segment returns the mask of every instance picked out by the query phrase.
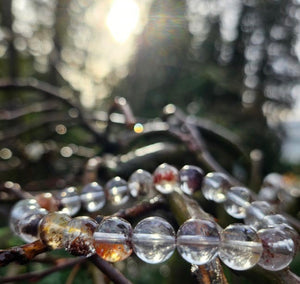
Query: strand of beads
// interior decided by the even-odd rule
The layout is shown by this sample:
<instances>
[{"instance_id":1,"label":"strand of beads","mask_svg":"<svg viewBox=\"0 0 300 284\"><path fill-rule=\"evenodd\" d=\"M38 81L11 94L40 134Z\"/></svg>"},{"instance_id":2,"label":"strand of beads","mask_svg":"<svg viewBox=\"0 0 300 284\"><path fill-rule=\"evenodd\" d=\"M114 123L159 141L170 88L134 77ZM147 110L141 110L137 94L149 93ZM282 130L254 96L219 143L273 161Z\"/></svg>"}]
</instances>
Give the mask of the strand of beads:
<instances>
[{"instance_id":1,"label":"strand of beads","mask_svg":"<svg viewBox=\"0 0 300 284\"><path fill-rule=\"evenodd\" d=\"M287 267L291 262L296 252L295 246L295 242L299 237L297 233L292 227L288 225L288 221L281 214L274 214L273 209L270 204L264 201L255 201L251 202L251 192L246 187L231 187L229 180L224 174L218 173L208 173L204 178L202 192L205 198L219 203L223 203L225 211L234 218L240 219L244 219L244 223L255 230L262 242L263 248L263 252L260 260L258 264L268 270L276 271ZM222 259L222 254L220 254L220 258Z\"/></svg>"},{"instance_id":2,"label":"strand of beads","mask_svg":"<svg viewBox=\"0 0 300 284\"><path fill-rule=\"evenodd\" d=\"M267 270L279 270L285 267L291 262L295 249L291 235L297 236L294 230L289 226L281 222L287 221L280 215L271 215L270 207L266 202L258 201L250 203L250 191L243 187L232 187L226 175L219 173L210 173L205 176L202 170L195 166L185 166L179 171L174 167L167 164L162 164L154 171L153 176L148 172L141 170L134 172L129 179L128 183L120 178L116 177L107 182L104 189L97 183L91 183L84 187L80 196L76 192L75 188L71 187L61 192L59 198L61 212L49 213L38 205L45 203L45 197L41 198L19 201L12 210L11 221L13 231L27 241L32 241L39 238L51 249L64 248L75 255L84 255L88 256L96 253L105 260L113 262L125 259L134 251L139 258L149 263L159 263L168 259L176 247L180 255L191 264L206 264L218 255L225 264L235 270L244 270L253 267L257 262ZM106 218L98 225L95 220L88 217L79 217L72 219L65 213L71 215L76 214L82 204L87 211L92 212L102 209L107 200L116 205L125 203L129 198L128 191L133 197L146 194L154 187L163 194L171 193L175 188L181 188L183 192L190 195L201 188L205 197L219 203L223 202L226 211L235 218L244 218L246 225L238 224L231 225L221 231L215 223L207 220L188 220L179 229L176 238L174 230L169 223L158 217L151 217L143 220L132 230L131 225L125 220L114 217ZM56 204L50 197L44 207L52 211ZM21 219L30 215L33 221L22 224ZM279 223L284 232L280 232L277 228Z\"/></svg>"}]
</instances>

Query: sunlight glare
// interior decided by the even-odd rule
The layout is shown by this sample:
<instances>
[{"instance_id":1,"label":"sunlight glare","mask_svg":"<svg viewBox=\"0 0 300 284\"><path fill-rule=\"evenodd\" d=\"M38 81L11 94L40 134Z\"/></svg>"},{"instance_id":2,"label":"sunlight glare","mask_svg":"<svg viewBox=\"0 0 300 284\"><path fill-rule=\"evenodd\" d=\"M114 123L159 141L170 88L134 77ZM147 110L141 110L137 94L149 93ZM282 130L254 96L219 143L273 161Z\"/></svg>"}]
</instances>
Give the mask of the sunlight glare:
<instances>
[{"instance_id":1,"label":"sunlight glare","mask_svg":"<svg viewBox=\"0 0 300 284\"><path fill-rule=\"evenodd\" d=\"M106 23L112 35L116 41L121 43L126 41L129 37L134 31L138 23L139 17L139 8L137 4L134 0L114 0L111 7L106 20Z\"/></svg>"}]
</instances>

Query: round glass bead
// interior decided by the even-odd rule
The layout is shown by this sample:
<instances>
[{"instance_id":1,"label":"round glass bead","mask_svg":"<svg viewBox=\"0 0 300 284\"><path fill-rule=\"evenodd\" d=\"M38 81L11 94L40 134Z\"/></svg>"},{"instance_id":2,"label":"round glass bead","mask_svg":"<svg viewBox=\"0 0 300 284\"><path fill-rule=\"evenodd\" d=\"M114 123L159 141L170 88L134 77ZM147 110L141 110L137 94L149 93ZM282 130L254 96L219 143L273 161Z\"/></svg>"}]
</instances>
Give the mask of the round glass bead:
<instances>
[{"instance_id":1,"label":"round glass bead","mask_svg":"<svg viewBox=\"0 0 300 284\"><path fill-rule=\"evenodd\" d=\"M117 176L111 179L106 183L105 188L107 190L108 200L114 205L119 205L123 204L127 202L129 198L129 193L128 186L127 182L123 179Z\"/></svg>"},{"instance_id":2,"label":"round glass bead","mask_svg":"<svg viewBox=\"0 0 300 284\"><path fill-rule=\"evenodd\" d=\"M266 229L262 229L257 232L262 241L263 249L263 253L259 263L260 266L267 270L276 271L280 270L288 266L292 262L295 251L294 243L290 235L285 232L280 230L280 228L268 228Z\"/></svg>"},{"instance_id":3,"label":"round glass bead","mask_svg":"<svg viewBox=\"0 0 300 284\"><path fill-rule=\"evenodd\" d=\"M214 222L207 220L191 219L182 224L177 233L177 249L180 255L187 261L192 264L201 265L205 264L211 261L216 256L218 252L218 248L220 240L219 233L216 225Z\"/></svg>"},{"instance_id":4,"label":"round glass bead","mask_svg":"<svg viewBox=\"0 0 300 284\"><path fill-rule=\"evenodd\" d=\"M246 209L246 215L244 221L244 223L253 227L257 230L258 229L262 227L262 221L265 216L268 215L272 214L272 209L270 205L267 202L263 201L253 201Z\"/></svg>"},{"instance_id":5,"label":"round glass bead","mask_svg":"<svg viewBox=\"0 0 300 284\"><path fill-rule=\"evenodd\" d=\"M153 174L154 184L156 190L163 194L168 194L172 192L173 192L174 188L178 187L179 185L179 174L178 170L174 167L166 163L163 163L157 167Z\"/></svg>"},{"instance_id":6,"label":"round glass bead","mask_svg":"<svg viewBox=\"0 0 300 284\"><path fill-rule=\"evenodd\" d=\"M56 198L50 193L42 193L35 196L35 198L36 200L40 206L40 207L44 208L49 211L51 212L56 211L58 211L58 203Z\"/></svg>"},{"instance_id":7,"label":"round glass bead","mask_svg":"<svg viewBox=\"0 0 300 284\"><path fill-rule=\"evenodd\" d=\"M80 197L83 207L89 212L95 212L103 208L106 202L106 198L105 193L102 187L97 182L93 182L84 186L81 193Z\"/></svg>"},{"instance_id":8,"label":"round glass bead","mask_svg":"<svg viewBox=\"0 0 300 284\"><path fill-rule=\"evenodd\" d=\"M18 201L13 207L10 214L10 222L9 220L11 230L15 233L18 234L19 228L18 230L19 221L29 215L31 215L37 211L37 209L41 209L39 205L35 199L23 199L25 200Z\"/></svg>"},{"instance_id":9,"label":"round glass bead","mask_svg":"<svg viewBox=\"0 0 300 284\"><path fill-rule=\"evenodd\" d=\"M102 220L100 224L96 229L93 236L94 240L94 246L98 255L105 260L110 262L114 262L121 261L125 259L131 255L132 251L131 245L131 241L132 229L130 224L125 220L121 218L115 217L110 217Z\"/></svg>"},{"instance_id":10,"label":"round glass bead","mask_svg":"<svg viewBox=\"0 0 300 284\"><path fill-rule=\"evenodd\" d=\"M277 201L278 199L278 189L270 186L265 186L261 188L258 194L258 198L261 200L262 200L273 203Z\"/></svg>"},{"instance_id":11,"label":"round glass bead","mask_svg":"<svg viewBox=\"0 0 300 284\"><path fill-rule=\"evenodd\" d=\"M165 220L159 217L150 217L145 219L144 219L137 224L133 232L133 249L137 256L145 262L153 264L160 263L165 261L170 258L173 253L175 249L175 233L173 227Z\"/></svg>"},{"instance_id":12,"label":"round glass bead","mask_svg":"<svg viewBox=\"0 0 300 284\"><path fill-rule=\"evenodd\" d=\"M204 173L202 169L196 166L190 165L186 165L179 171L180 183L180 184L182 191L188 195L191 195L196 191L201 189L202 183L204 177Z\"/></svg>"},{"instance_id":13,"label":"round glass bead","mask_svg":"<svg viewBox=\"0 0 300 284\"><path fill-rule=\"evenodd\" d=\"M69 187L67 188L66 188L59 193L57 198L59 199L60 203L60 210L61 212L71 216L73 216L79 212L81 205L81 201L79 196L75 187Z\"/></svg>"},{"instance_id":14,"label":"round glass bead","mask_svg":"<svg viewBox=\"0 0 300 284\"><path fill-rule=\"evenodd\" d=\"M225 201L226 199L226 193L229 189L231 186L229 180L225 174L217 172L212 172L207 174L204 178L204 179L202 187L202 192L204 196L207 200L211 200L217 203L221 203Z\"/></svg>"},{"instance_id":15,"label":"round glass bead","mask_svg":"<svg viewBox=\"0 0 300 284\"><path fill-rule=\"evenodd\" d=\"M153 179L151 174L147 171L140 169L139 169L133 173L130 177L128 181L128 185L131 196L135 198L142 195L146 195L152 190L153 186Z\"/></svg>"},{"instance_id":16,"label":"round glass bead","mask_svg":"<svg viewBox=\"0 0 300 284\"><path fill-rule=\"evenodd\" d=\"M64 246L63 237L64 239L64 231L66 228L71 219L69 216L63 213L59 212L52 212L54 213L50 213L44 217L42 219L39 224L39 228L38 232L40 240L46 245L52 249L56 249L63 248Z\"/></svg>"},{"instance_id":17,"label":"round glass bead","mask_svg":"<svg viewBox=\"0 0 300 284\"><path fill-rule=\"evenodd\" d=\"M36 209L35 209L33 214L29 215L24 218L20 219L18 226L18 234L25 242L30 243L35 241L39 239L38 234L38 228L40 220L49 212L46 209L42 208L38 208Z\"/></svg>"},{"instance_id":18,"label":"round glass bead","mask_svg":"<svg viewBox=\"0 0 300 284\"><path fill-rule=\"evenodd\" d=\"M95 249L93 245L93 234L98 224L96 221L89 217L84 216L80 216L73 219L67 224L67 228L64 232L64 245L67 251L76 256L86 256L88 257L95 253Z\"/></svg>"},{"instance_id":19,"label":"round glass bead","mask_svg":"<svg viewBox=\"0 0 300 284\"><path fill-rule=\"evenodd\" d=\"M262 254L263 249L262 244L258 236L252 227L246 225L238 224L232 224L227 227L221 232L220 237L221 241L219 251L219 256L222 261L229 267L235 270L245 270L249 269L258 263Z\"/></svg>"},{"instance_id":20,"label":"round glass bead","mask_svg":"<svg viewBox=\"0 0 300 284\"><path fill-rule=\"evenodd\" d=\"M227 197L225 202L224 203L224 207L227 213L233 217L239 219L243 219L246 215L246 208L250 205L249 200L250 202L250 192L247 188L241 187L233 187L227 192L226 197Z\"/></svg>"},{"instance_id":21,"label":"round glass bead","mask_svg":"<svg viewBox=\"0 0 300 284\"><path fill-rule=\"evenodd\" d=\"M283 176L277 173L271 173L267 175L266 175L264 179L263 180L263 186L270 187L278 189L280 189L284 187L284 181Z\"/></svg>"}]
</instances>

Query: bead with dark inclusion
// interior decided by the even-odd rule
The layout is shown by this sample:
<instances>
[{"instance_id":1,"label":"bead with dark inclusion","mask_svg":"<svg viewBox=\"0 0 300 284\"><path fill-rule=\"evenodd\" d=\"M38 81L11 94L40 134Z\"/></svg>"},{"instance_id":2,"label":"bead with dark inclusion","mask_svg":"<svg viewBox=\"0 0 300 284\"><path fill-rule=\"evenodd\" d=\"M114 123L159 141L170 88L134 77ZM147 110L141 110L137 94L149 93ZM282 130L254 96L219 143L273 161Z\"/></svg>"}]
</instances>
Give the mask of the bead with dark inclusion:
<instances>
[{"instance_id":1,"label":"bead with dark inclusion","mask_svg":"<svg viewBox=\"0 0 300 284\"><path fill-rule=\"evenodd\" d=\"M127 202L129 198L129 194L128 185L126 181L118 176L111 179L106 183L105 188L107 192L108 200L114 205L119 205L123 204Z\"/></svg>"},{"instance_id":2,"label":"bead with dark inclusion","mask_svg":"<svg viewBox=\"0 0 300 284\"><path fill-rule=\"evenodd\" d=\"M147 171L140 169L139 169L133 173L130 177L128 181L128 185L130 193L132 197L136 198L140 196L146 195L152 190L153 186L153 179L151 174Z\"/></svg>"},{"instance_id":3,"label":"bead with dark inclusion","mask_svg":"<svg viewBox=\"0 0 300 284\"><path fill-rule=\"evenodd\" d=\"M190 165L185 165L179 172L181 190L188 195L191 195L196 191L201 189L202 183L204 177L204 173L202 169L196 166Z\"/></svg>"}]
</instances>

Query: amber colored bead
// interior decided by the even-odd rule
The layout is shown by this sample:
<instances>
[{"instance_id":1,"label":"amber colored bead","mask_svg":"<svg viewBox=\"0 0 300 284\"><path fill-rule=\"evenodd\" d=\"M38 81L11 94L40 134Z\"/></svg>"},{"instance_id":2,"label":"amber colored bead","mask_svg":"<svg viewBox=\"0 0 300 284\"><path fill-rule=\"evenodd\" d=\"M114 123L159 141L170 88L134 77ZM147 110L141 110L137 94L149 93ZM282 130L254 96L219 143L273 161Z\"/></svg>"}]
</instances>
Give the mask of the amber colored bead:
<instances>
[{"instance_id":1,"label":"amber colored bead","mask_svg":"<svg viewBox=\"0 0 300 284\"><path fill-rule=\"evenodd\" d=\"M49 211L51 212L58 211L58 203L55 197L50 193L40 193L42 194L38 194L35 198L37 202L40 206L40 207L44 208Z\"/></svg>"},{"instance_id":2,"label":"amber colored bead","mask_svg":"<svg viewBox=\"0 0 300 284\"><path fill-rule=\"evenodd\" d=\"M54 212L45 216L41 221L39 225L39 236L41 241L46 245L52 249L56 249L63 248L64 246L63 237L64 239L64 232L68 223L71 219L69 216L63 213L58 212Z\"/></svg>"},{"instance_id":3,"label":"amber colored bead","mask_svg":"<svg viewBox=\"0 0 300 284\"><path fill-rule=\"evenodd\" d=\"M85 216L81 216L73 219L69 222L65 231L64 232L64 245L67 251L76 256L90 256L95 253L95 249L93 245L93 234L98 224L96 221L89 217Z\"/></svg>"},{"instance_id":4,"label":"amber colored bead","mask_svg":"<svg viewBox=\"0 0 300 284\"><path fill-rule=\"evenodd\" d=\"M132 229L130 224L125 220L121 218L113 217L105 218L100 224L93 235L94 239L94 244L97 254L106 261L113 262L121 261L125 259L131 255L132 249L130 239L132 233Z\"/></svg>"}]
</instances>

